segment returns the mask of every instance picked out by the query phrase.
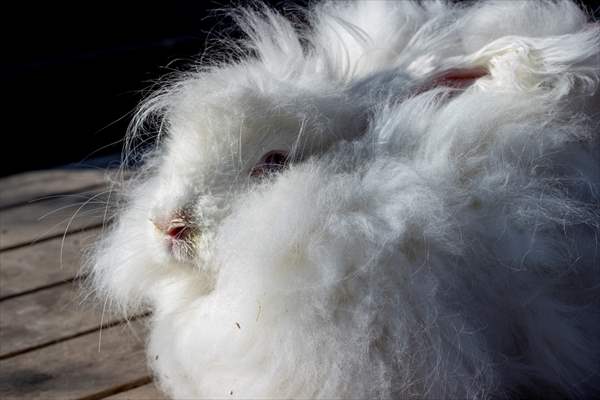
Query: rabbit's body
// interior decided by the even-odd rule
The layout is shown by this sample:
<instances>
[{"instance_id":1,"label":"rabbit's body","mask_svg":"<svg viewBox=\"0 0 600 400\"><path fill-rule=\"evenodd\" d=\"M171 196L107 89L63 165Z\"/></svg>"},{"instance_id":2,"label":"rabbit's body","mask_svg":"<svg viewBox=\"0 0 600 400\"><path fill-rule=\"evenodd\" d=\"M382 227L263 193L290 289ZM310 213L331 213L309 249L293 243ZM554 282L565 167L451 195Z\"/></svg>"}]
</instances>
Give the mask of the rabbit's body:
<instances>
[{"instance_id":1,"label":"rabbit's body","mask_svg":"<svg viewBox=\"0 0 600 400\"><path fill-rule=\"evenodd\" d=\"M269 12L245 14L242 21L256 55L186 75L144 105L138 122L159 112L163 118L165 137L147 162L139 179L127 190L128 204L89 262L95 289L126 313L148 305L153 309L148 357L163 389L176 398L316 398L499 398L525 392L575 396L597 395L600 358L600 164L597 104L592 94L597 82L600 32L572 2L489 2L467 8L440 3L368 2L323 3L308 14L313 28L301 38L284 18ZM289 164L276 166L278 173L253 174L262 155L273 150L289 151ZM171 232L172 221L183 221L185 237Z\"/></svg>"}]
</instances>

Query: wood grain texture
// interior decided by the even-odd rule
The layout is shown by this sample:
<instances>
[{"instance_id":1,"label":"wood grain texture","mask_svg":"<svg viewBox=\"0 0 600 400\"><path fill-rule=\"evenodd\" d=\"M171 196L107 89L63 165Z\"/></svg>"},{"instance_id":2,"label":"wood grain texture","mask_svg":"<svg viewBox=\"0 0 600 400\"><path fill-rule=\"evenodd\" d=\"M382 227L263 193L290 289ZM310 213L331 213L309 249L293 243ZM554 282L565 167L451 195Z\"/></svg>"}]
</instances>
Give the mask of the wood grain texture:
<instances>
[{"instance_id":1,"label":"wood grain texture","mask_svg":"<svg viewBox=\"0 0 600 400\"><path fill-rule=\"evenodd\" d=\"M147 370L144 352L144 342L145 328L143 322L134 322L128 325L116 326L102 331L101 342L98 331L36 351L0 361L0 398L4 400L15 399L65 399L94 398L96 393L108 393L113 388L125 387L130 382L144 381L150 375Z\"/></svg>"},{"instance_id":2,"label":"wood grain texture","mask_svg":"<svg viewBox=\"0 0 600 400\"><path fill-rule=\"evenodd\" d=\"M102 229L95 229L66 236L64 243L62 237L42 242L35 245L0 252L0 299L13 296L39 288L73 279L79 271L82 263L83 253L88 247L98 239Z\"/></svg>"},{"instance_id":3,"label":"wood grain texture","mask_svg":"<svg viewBox=\"0 0 600 400\"><path fill-rule=\"evenodd\" d=\"M117 172L114 170L95 170L55 169L57 170L38 171L19 174L14 175L0 179L0 208L12 207L24 203L37 200L46 196L78 192L88 190L93 187L102 186L107 186L109 181L115 178Z\"/></svg>"},{"instance_id":4,"label":"wood grain texture","mask_svg":"<svg viewBox=\"0 0 600 400\"><path fill-rule=\"evenodd\" d=\"M116 394L104 399L108 400L166 400L167 398L155 385L154 383L150 383L143 386L137 388L122 392Z\"/></svg>"},{"instance_id":5,"label":"wood grain texture","mask_svg":"<svg viewBox=\"0 0 600 400\"><path fill-rule=\"evenodd\" d=\"M119 319L107 313L102 319L102 310L91 308L91 305L84 306L80 304L83 297L76 284L69 282L58 286L38 291L24 296L20 296L5 300L0 303L0 359L25 350L75 336L80 333L96 329L101 325L111 325Z\"/></svg>"},{"instance_id":6,"label":"wood grain texture","mask_svg":"<svg viewBox=\"0 0 600 400\"><path fill-rule=\"evenodd\" d=\"M85 228L96 227L102 224L107 214L111 212L110 206L107 210L107 203L114 201L117 196L101 188L95 191L52 198L0 211L0 250L5 250L25 245L37 243L38 241L61 236L66 233L77 231Z\"/></svg>"},{"instance_id":7,"label":"wood grain texture","mask_svg":"<svg viewBox=\"0 0 600 400\"><path fill-rule=\"evenodd\" d=\"M145 322L140 320L123 325L115 316L108 316L102 321L100 306L95 309L89 304L81 306L82 297L78 283L75 278L80 269L83 250L98 239L105 216L106 204L115 198L106 191L104 171L80 170L32 172L0 179L0 399L101 399L122 392L137 396L161 398L159 392L152 392L151 375L147 370L144 352ZM105 326L100 335L99 327L101 322ZM69 223L69 229L63 241L63 235Z\"/></svg>"}]
</instances>

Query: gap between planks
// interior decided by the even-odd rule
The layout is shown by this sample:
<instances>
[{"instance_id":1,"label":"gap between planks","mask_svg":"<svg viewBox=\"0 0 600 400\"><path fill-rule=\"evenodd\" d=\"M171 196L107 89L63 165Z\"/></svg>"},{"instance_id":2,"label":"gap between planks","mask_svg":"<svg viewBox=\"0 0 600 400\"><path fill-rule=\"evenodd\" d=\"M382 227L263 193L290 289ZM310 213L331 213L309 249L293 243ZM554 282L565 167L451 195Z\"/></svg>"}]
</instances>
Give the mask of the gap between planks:
<instances>
[{"instance_id":1,"label":"gap between planks","mask_svg":"<svg viewBox=\"0 0 600 400\"><path fill-rule=\"evenodd\" d=\"M128 319L122 319L105 324L96 326L92 328L76 332L75 333L44 342L39 344L0 355L0 361L15 357L51 346L90 334L97 331L101 332L103 330L131 323L148 317L152 314L149 311L132 317Z\"/></svg>"},{"instance_id":2,"label":"gap between planks","mask_svg":"<svg viewBox=\"0 0 600 400\"><path fill-rule=\"evenodd\" d=\"M118 192L113 185L100 184L91 178L87 181L81 178L86 176L82 171L80 174L71 174L67 176L76 183L67 181L55 183L54 188L49 188L47 183L34 181L30 187L21 188L16 184L20 181L18 176L12 179L9 189L19 192L19 190L26 192L27 197L11 193L7 188L2 188L3 196L9 199L0 199L0 205L4 203L10 206L0 210L0 250L10 250L56 238L70 232L78 232L95 227L102 226L111 217L119 198ZM95 189L89 191L90 186ZM14 194L17 198L11 199ZM65 192L71 194L59 194Z\"/></svg>"},{"instance_id":3,"label":"gap between planks","mask_svg":"<svg viewBox=\"0 0 600 400\"><path fill-rule=\"evenodd\" d=\"M110 168L104 169L86 169L57 168L48 170L26 172L0 178L0 209L6 209L49 196L82 192L92 186L114 186L114 183L123 181L130 175L128 170Z\"/></svg>"},{"instance_id":4,"label":"gap between planks","mask_svg":"<svg viewBox=\"0 0 600 400\"><path fill-rule=\"evenodd\" d=\"M11 250L0 252L0 280L2 284L0 288L0 301L11 299L22 295L26 295L50 288L64 283L75 282L78 276L84 278L80 268L83 262L84 250L99 239L102 230L89 228L81 232L73 232L65 237L51 239L33 245Z\"/></svg>"},{"instance_id":5,"label":"gap between planks","mask_svg":"<svg viewBox=\"0 0 600 400\"><path fill-rule=\"evenodd\" d=\"M59 281L36 287L20 292L4 296L0 296L0 302L11 299L32 294L41 291L53 288L60 286L64 284L73 284L79 281L86 279L87 275L82 275L70 278Z\"/></svg>"},{"instance_id":6,"label":"gap between planks","mask_svg":"<svg viewBox=\"0 0 600 400\"><path fill-rule=\"evenodd\" d=\"M60 238L64 238L70 235L93 230L98 228L102 228L109 225L105 223L98 223L90 225L77 229L72 229L66 232L56 234L43 237L34 240L30 242L26 242L18 243L13 245L0 248L0 253L6 251L14 250L43 243L55 239Z\"/></svg>"},{"instance_id":7,"label":"gap between planks","mask_svg":"<svg viewBox=\"0 0 600 400\"><path fill-rule=\"evenodd\" d=\"M37 202L55 198L77 195L88 192L95 192L99 189L108 188L107 184L90 184L92 185L85 186L78 189L54 193L42 196L28 200L22 200L16 201L12 203L8 203L0 206L0 211L4 211L19 207L28 205Z\"/></svg>"},{"instance_id":8,"label":"gap between planks","mask_svg":"<svg viewBox=\"0 0 600 400\"><path fill-rule=\"evenodd\" d=\"M104 225L111 215L111 209L116 196L113 192L99 191L98 192L84 193L77 197L70 198L66 197L54 198L18 207L0 212L1 225L0 236L0 250L4 251L14 249L49 240L71 233L79 232Z\"/></svg>"}]
</instances>

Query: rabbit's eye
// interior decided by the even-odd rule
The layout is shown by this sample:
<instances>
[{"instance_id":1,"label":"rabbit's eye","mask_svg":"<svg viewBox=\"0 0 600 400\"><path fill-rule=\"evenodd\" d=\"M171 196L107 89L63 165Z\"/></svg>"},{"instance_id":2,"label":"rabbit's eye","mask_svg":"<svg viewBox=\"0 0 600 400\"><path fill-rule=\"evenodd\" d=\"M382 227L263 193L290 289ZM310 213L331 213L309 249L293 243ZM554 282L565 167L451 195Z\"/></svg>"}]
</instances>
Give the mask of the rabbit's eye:
<instances>
[{"instance_id":1,"label":"rabbit's eye","mask_svg":"<svg viewBox=\"0 0 600 400\"><path fill-rule=\"evenodd\" d=\"M274 150L270 151L261 157L260 161L254 166L250 172L250 176L259 177L275 173L286 167L289 161L288 156L288 152L284 150Z\"/></svg>"}]
</instances>

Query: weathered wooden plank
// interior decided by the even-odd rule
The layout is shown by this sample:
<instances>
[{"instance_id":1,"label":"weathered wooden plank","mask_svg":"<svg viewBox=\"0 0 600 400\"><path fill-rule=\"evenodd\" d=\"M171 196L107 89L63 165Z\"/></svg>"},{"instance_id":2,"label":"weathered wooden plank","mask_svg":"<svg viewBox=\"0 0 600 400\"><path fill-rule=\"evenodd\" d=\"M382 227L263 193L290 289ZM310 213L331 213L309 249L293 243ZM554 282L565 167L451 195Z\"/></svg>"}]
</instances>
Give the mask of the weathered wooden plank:
<instances>
[{"instance_id":1,"label":"weathered wooden plank","mask_svg":"<svg viewBox=\"0 0 600 400\"><path fill-rule=\"evenodd\" d=\"M97 240L101 230L100 228L69 235L63 241L62 237L46 241L33 245L5 251L0 253L0 299L13 296L53 284L74 278L80 269L84 250Z\"/></svg>"},{"instance_id":2,"label":"weathered wooden plank","mask_svg":"<svg viewBox=\"0 0 600 400\"><path fill-rule=\"evenodd\" d=\"M164 400L168 398L165 395L157 389L154 383L150 383L143 386L116 394L112 396L105 398L107 400Z\"/></svg>"},{"instance_id":3,"label":"weathered wooden plank","mask_svg":"<svg viewBox=\"0 0 600 400\"><path fill-rule=\"evenodd\" d=\"M86 190L92 187L102 186L106 186L110 177L115 175L116 171L95 170L89 169L82 170L68 169L53 169L55 170L38 171L30 172L14 175L0 179L0 208L10 207L18 204L40 199L44 197L62 193L71 193Z\"/></svg>"},{"instance_id":4,"label":"weathered wooden plank","mask_svg":"<svg viewBox=\"0 0 600 400\"><path fill-rule=\"evenodd\" d=\"M0 250L5 250L28 244L34 243L40 240L57 237L67 232L77 231L82 229L101 225L107 214L111 212L110 206L107 210L107 203L111 203L116 198L115 194L102 189L84 193L51 198L21 206L11 208L0 211Z\"/></svg>"},{"instance_id":5,"label":"weathered wooden plank","mask_svg":"<svg viewBox=\"0 0 600 400\"><path fill-rule=\"evenodd\" d=\"M76 284L69 282L60 285L25 295L12 298L0 302L0 359L17 354L29 349L34 349L41 346L78 335L82 332L91 331L97 328L102 324L107 326L119 320L107 313L102 321L102 313L100 309L93 309L89 304L85 306L81 305L82 296Z\"/></svg>"},{"instance_id":6,"label":"weathered wooden plank","mask_svg":"<svg viewBox=\"0 0 600 400\"><path fill-rule=\"evenodd\" d=\"M71 340L55 344L36 351L0 361L0 396L3 400L16 399L76 399L85 397L94 398L94 394L125 385L129 382L144 380L150 375L147 369L143 346L144 327L142 322L135 322L128 325L116 326L102 331L101 342L98 331Z\"/></svg>"}]
</instances>

